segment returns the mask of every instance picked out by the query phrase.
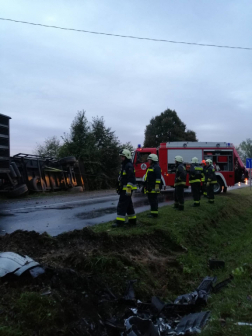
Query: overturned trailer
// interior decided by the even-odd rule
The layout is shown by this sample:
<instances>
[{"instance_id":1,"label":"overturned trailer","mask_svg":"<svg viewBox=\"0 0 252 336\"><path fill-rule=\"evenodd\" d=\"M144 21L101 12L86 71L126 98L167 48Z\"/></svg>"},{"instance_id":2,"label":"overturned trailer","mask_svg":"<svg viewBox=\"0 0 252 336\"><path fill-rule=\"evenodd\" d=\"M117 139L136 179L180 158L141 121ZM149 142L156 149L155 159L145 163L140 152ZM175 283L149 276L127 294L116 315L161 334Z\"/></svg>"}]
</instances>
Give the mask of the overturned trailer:
<instances>
[{"instance_id":1,"label":"overturned trailer","mask_svg":"<svg viewBox=\"0 0 252 336\"><path fill-rule=\"evenodd\" d=\"M67 157L57 160L52 157L43 157L35 155L20 153L10 157L10 129L9 125L10 117L0 114L0 192L8 194L11 197L17 197L28 192L28 191L35 192L55 191L60 190L83 191L84 184L81 172L80 172L78 160L73 156Z\"/></svg>"}]
</instances>

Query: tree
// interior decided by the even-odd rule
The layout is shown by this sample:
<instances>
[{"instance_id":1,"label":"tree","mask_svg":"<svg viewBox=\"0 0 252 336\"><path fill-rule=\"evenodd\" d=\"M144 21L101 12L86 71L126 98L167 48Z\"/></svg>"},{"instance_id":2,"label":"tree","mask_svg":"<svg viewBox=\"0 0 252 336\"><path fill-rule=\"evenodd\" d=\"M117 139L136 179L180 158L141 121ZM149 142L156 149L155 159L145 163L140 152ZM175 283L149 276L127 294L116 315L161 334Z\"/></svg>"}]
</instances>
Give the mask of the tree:
<instances>
[{"instance_id":1,"label":"tree","mask_svg":"<svg viewBox=\"0 0 252 336\"><path fill-rule=\"evenodd\" d=\"M160 143L164 142L177 141L197 141L195 132L191 130L186 130L186 126L181 120L178 116L175 110L174 111L167 109L159 115L151 119L149 124L146 127L145 134L144 147L157 147Z\"/></svg>"},{"instance_id":2,"label":"tree","mask_svg":"<svg viewBox=\"0 0 252 336\"><path fill-rule=\"evenodd\" d=\"M37 146L34 152L35 155L38 155L44 157L49 157L58 158L60 157L60 153L61 147L60 140L55 136L53 136L46 139L43 144L37 144Z\"/></svg>"},{"instance_id":3,"label":"tree","mask_svg":"<svg viewBox=\"0 0 252 336\"><path fill-rule=\"evenodd\" d=\"M79 111L73 121L70 128L70 133L63 136L63 144L60 153L63 156L74 155L79 160L81 169L84 178L86 189L100 189L114 186L118 175L119 165L119 142L114 133L111 129L105 126L105 122L103 118L95 117L90 124L85 115L85 111Z\"/></svg>"},{"instance_id":4,"label":"tree","mask_svg":"<svg viewBox=\"0 0 252 336\"><path fill-rule=\"evenodd\" d=\"M252 158L252 139L248 138L240 144L237 148L239 154L241 158L244 163L246 162L246 158Z\"/></svg>"},{"instance_id":5,"label":"tree","mask_svg":"<svg viewBox=\"0 0 252 336\"><path fill-rule=\"evenodd\" d=\"M131 151L131 152L135 150L135 149L131 143L132 142L127 142L124 144L120 144L120 150L123 149L127 149Z\"/></svg>"}]
</instances>

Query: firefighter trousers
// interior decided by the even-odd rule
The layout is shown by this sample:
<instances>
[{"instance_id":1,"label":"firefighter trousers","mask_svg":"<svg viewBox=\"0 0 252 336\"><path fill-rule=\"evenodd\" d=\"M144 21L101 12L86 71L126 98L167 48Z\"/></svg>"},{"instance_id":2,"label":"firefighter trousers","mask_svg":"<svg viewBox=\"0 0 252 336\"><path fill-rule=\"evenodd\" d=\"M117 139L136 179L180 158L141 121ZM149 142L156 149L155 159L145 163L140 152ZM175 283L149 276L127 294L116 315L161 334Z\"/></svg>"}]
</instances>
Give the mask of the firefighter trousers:
<instances>
[{"instance_id":1,"label":"firefighter trousers","mask_svg":"<svg viewBox=\"0 0 252 336\"><path fill-rule=\"evenodd\" d=\"M128 217L129 224L136 224L136 213L135 215L134 207L132 201L132 194L131 196L127 196L125 191L121 191L120 194L119 201L117 207L117 216L116 220L118 224L124 224L126 220L126 215L127 213Z\"/></svg>"},{"instance_id":2,"label":"firefighter trousers","mask_svg":"<svg viewBox=\"0 0 252 336\"><path fill-rule=\"evenodd\" d=\"M177 185L179 186L175 186L175 193L174 197L175 201L174 206L175 208L179 208L180 210L184 210L184 186L182 185Z\"/></svg>"},{"instance_id":3,"label":"firefighter trousers","mask_svg":"<svg viewBox=\"0 0 252 336\"><path fill-rule=\"evenodd\" d=\"M207 197L207 191L206 182L202 182L201 191L204 197Z\"/></svg>"},{"instance_id":4,"label":"firefighter trousers","mask_svg":"<svg viewBox=\"0 0 252 336\"><path fill-rule=\"evenodd\" d=\"M201 205L200 204L200 195L201 183L199 182L193 182L195 183L191 183L191 188L194 201L194 205L197 206Z\"/></svg>"},{"instance_id":5,"label":"firefighter trousers","mask_svg":"<svg viewBox=\"0 0 252 336\"><path fill-rule=\"evenodd\" d=\"M212 184L210 183L207 187L207 195L209 203L214 203L214 184Z\"/></svg>"},{"instance_id":6,"label":"firefighter trousers","mask_svg":"<svg viewBox=\"0 0 252 336\"><path fill-rule=\"evenodd\" d=\"M151 207L151 215L153 215L153 217L157 217L158 215L158 193L147 193L149 202Z\"/></svg>"}]
</instances>

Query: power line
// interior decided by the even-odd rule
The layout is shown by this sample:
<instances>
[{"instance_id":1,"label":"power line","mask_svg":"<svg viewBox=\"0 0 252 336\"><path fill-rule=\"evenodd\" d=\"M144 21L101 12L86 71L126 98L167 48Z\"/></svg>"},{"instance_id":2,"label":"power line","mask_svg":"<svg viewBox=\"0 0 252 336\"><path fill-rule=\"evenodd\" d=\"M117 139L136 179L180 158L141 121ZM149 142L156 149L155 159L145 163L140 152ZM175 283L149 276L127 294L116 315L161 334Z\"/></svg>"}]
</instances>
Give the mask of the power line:
<instances>
[{"instance_id":1,"label":"power line","mask_svg":"<svg viewBox=\"0 0 252 336\"><path fill-rule=\"evenodd\" d=\"M144 37L133 36L127 35L123 35L115 34L100 32L91 31L79 29L69 28L42 24L29 22L10 19L4 18L0 18L0 20L8 21L12 22L25 24L44 27L49 28L59 29L63 30L79 32L92 34L101 35L111 36L115 37L126 38L134 39L151 41L158 42L162 42L178 44L182 44L198 46L211 47L220 48L235 49L248 50L252 50L252 48L248 47L230 46L221 45L209 44L198 43L192 42L176 41L163 39L159 39Z\"/></svg>"}]
</instances>

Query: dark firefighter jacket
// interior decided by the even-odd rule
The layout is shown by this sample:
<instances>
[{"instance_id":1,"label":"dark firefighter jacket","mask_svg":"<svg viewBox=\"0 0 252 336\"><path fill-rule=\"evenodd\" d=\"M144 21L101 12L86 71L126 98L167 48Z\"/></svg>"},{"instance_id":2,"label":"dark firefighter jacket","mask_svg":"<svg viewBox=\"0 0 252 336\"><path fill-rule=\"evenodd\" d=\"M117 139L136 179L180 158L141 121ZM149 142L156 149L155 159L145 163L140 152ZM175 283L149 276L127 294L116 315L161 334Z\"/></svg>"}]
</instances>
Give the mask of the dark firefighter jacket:
<instances>
[{"instance_id":1,"label":"dark firefighter jacket","mask_svg":"<svg viewBox=\"0 0 252 336\"><path fill-rule=\"evenodd\" d=\"M148 168L145 177L145 193L160 193L161 185L161 169L157 161ZM155 188L156 185L158 185L158 190L157 187Z\"/></svg>"},{"instance_id":2,"label":"dark firefighter jacket","mask_svg":"<svg viewBox=\"0 0 252 336\"><path fill-rule=\"evenodd\" d=\"M176 187L177 186L181 186L179 185L185 186L186 184L186 170L183 164L181 163L180 163L176 165L176 169L175 182L174 186Z\"/></svg>"},{"instance_id":3,"label":"dark firefighter jacket","mask_svg":"<svg viewBox=\"0 0 252 336\"><path fill-rule=\"evenodd\" d=\"M130 187L132 191L137 189L136 184L134 167L131 161L132 160L124 159L126 160L122 163L122 167L121 170L119 174L117 188L118 193L119 193L123 190L126 190L127 187Z\"/></svg>"},{"instance_id":4,"label":"dark firefighter jacket","mask_svg":"<svg viewBox=\"0 0 252 336\"><path fill-rule=\"evenodd\" d=\"M213 184L217 183L215 172L215 170L213 166L214 165L208 165L210 166L206 167L205 174L205 180L206 184L207 182Z\"/></svg>"},{"instance_id":5,"label":"dark firefighter jacket","mask_svg":"<svg viewBox=\"0 0 252 336\"><path fill-rule=\"evenodd\" d=\"M203 167L197 163L192 163L190 167L189 176L189 182L190 184L198 182L201 182L201 178L203 171Z\"/></svg>"},{"instance_id":6,"label":"dark firefighter jacket","mask_svg":"<svg viewBox=\"0 0 252 336\"><path fill-rule=\"evenodd\" d=\"M201 174L201 182L205 183L206 179L205 181L206 169L207 167L205 166L207 165L203 166L203 170Z\"/></svg>"}]
</instances>

